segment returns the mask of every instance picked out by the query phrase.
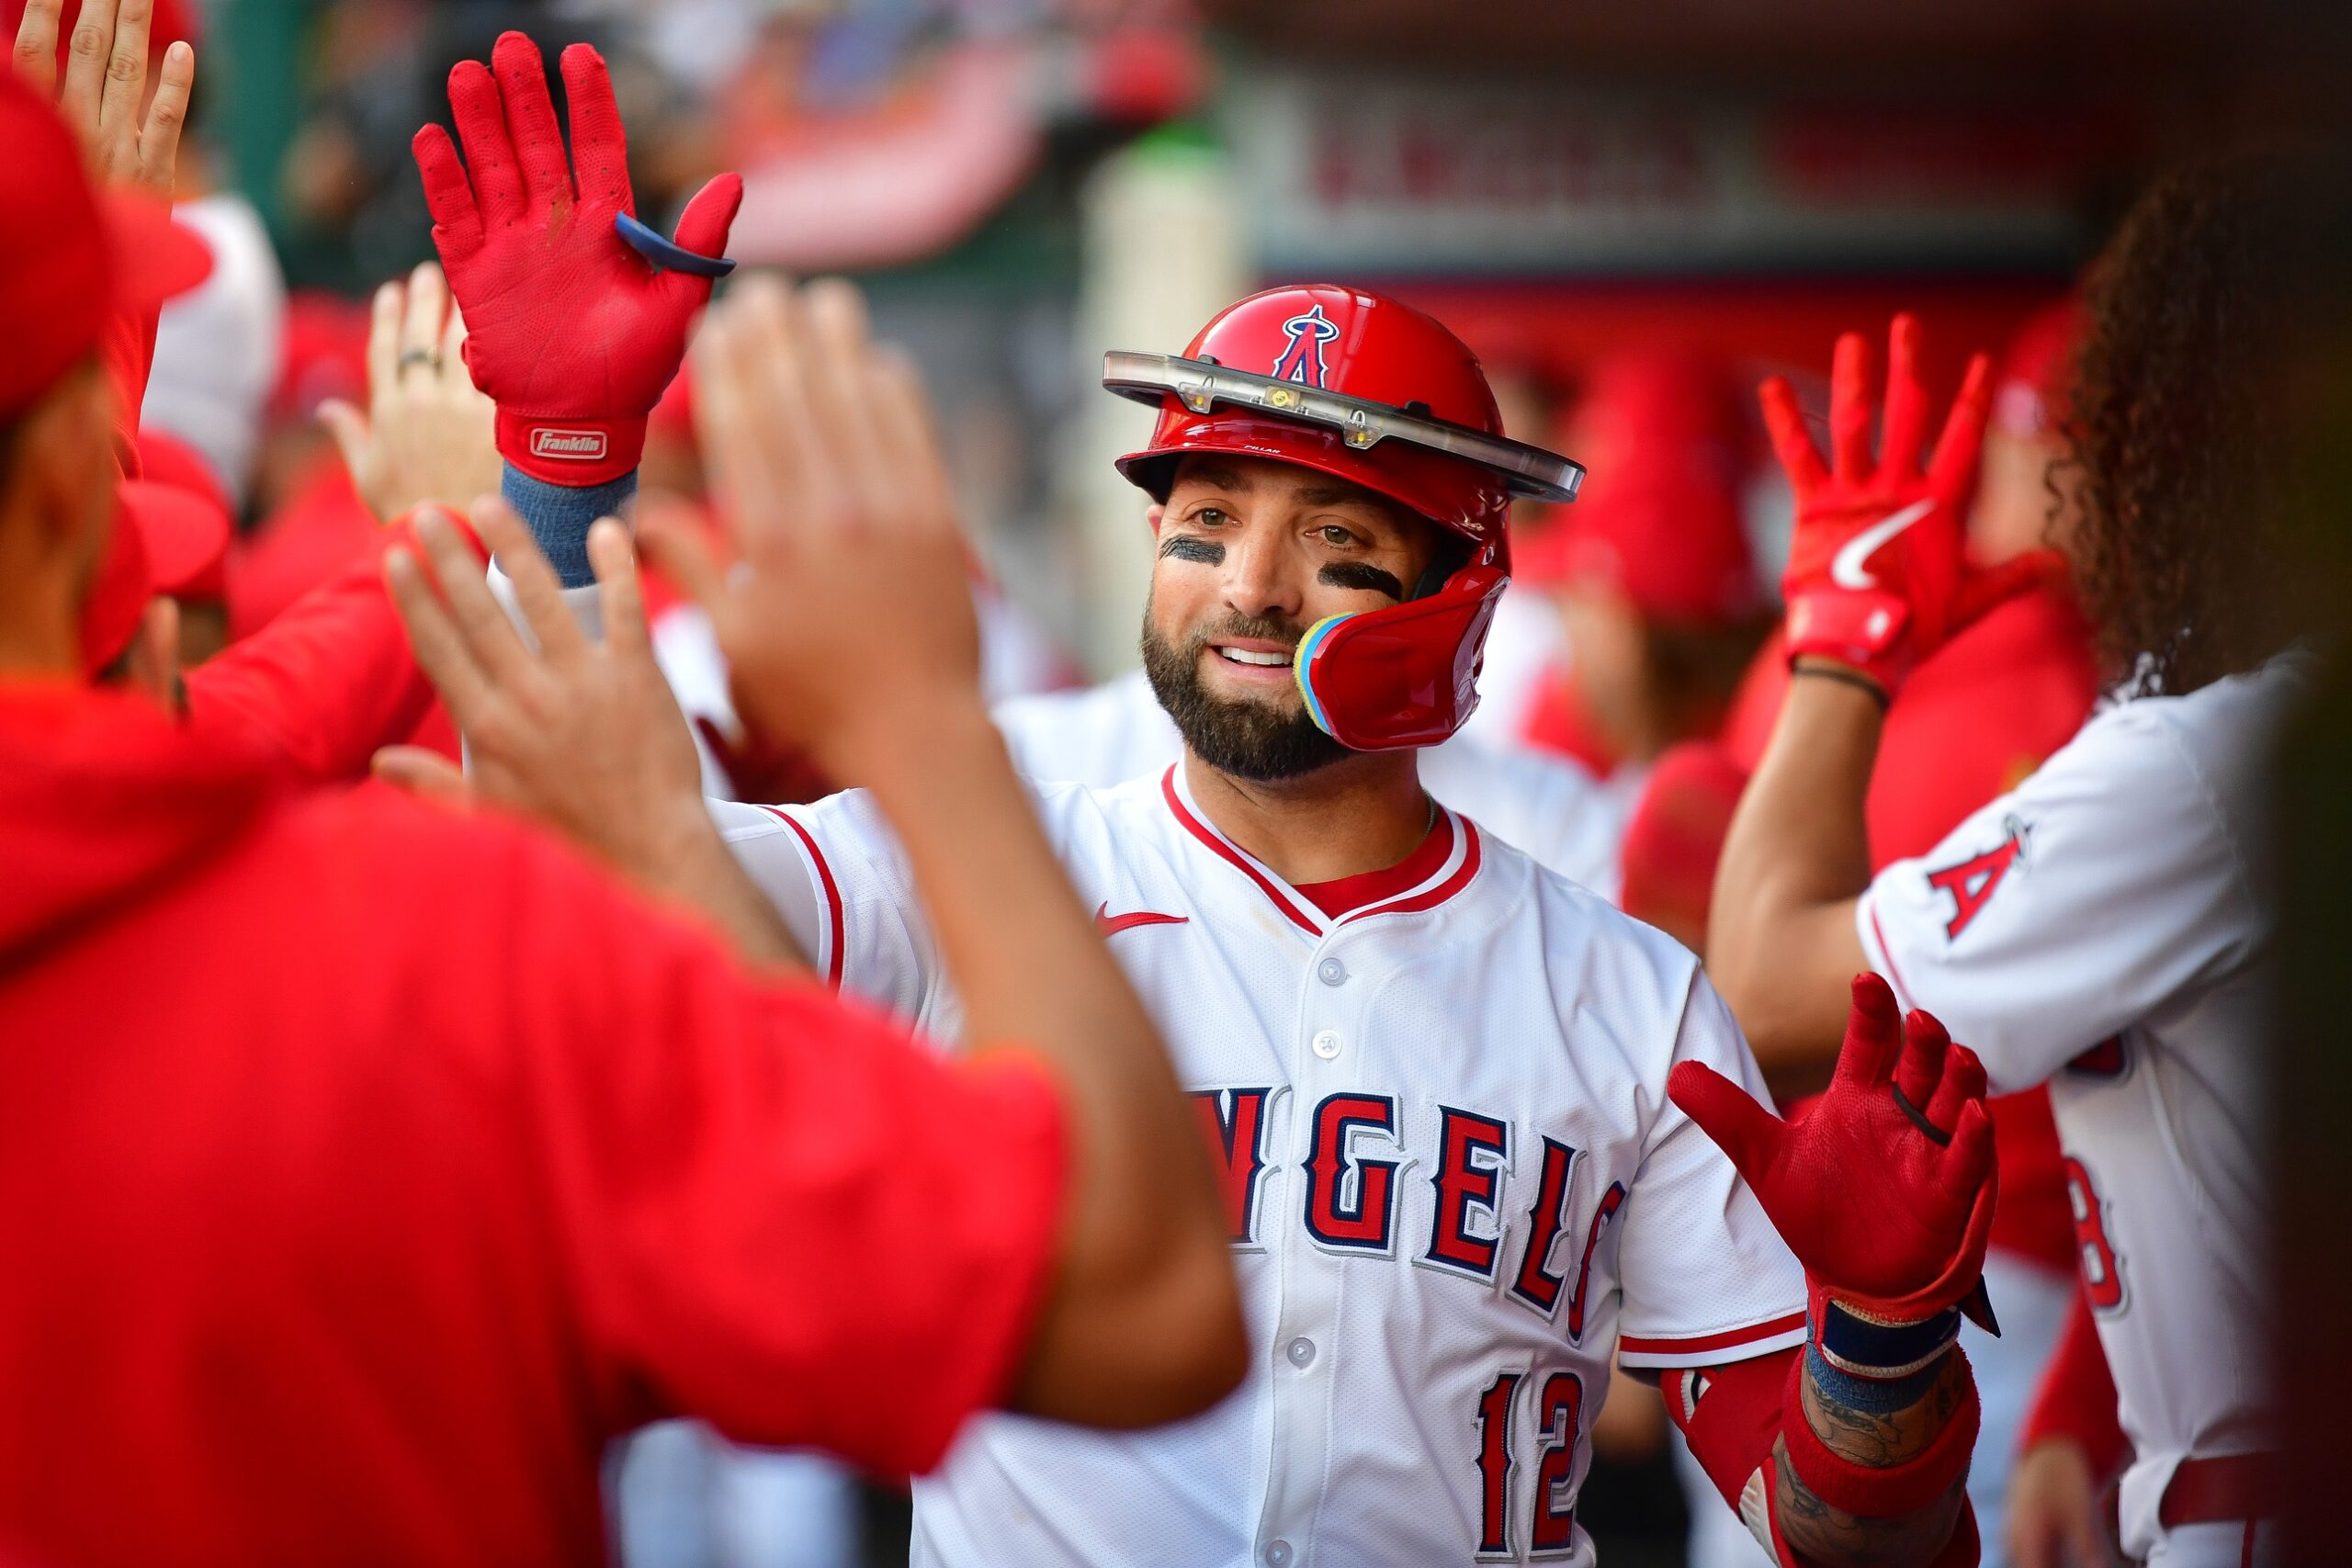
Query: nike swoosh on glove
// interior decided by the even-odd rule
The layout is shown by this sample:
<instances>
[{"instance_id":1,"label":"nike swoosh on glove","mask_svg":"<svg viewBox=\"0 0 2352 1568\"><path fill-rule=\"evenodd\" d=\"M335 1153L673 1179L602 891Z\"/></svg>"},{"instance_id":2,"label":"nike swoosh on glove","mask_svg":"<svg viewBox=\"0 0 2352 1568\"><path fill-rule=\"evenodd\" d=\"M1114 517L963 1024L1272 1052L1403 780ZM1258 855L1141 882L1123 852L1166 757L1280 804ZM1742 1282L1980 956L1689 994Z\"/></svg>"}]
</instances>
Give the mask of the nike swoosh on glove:
<instances>
[{"instance_id":1,"label":"nike swoosh on glove","mask_svg":"<svg viewBox=\"0 0 2352 1568\"><path fill-rule=\"evenodd\" d=\"M509 31L496 40L491 66L461 61L448 76L449 100L466 163L438 123L420 129L413 141L445 272L469 329L464 354L476 384L497 403L497 447L513 467L545 483L583 488L615 481L639 466L647 415L678 370L691 318L709 299L711 278L653 267L616 231L616 218L635 215L624 131L605 62L590 45L571 44L560 56L573 135L568 158L538 49L523 33ZM739 175L714 177L688 204L676 229L676 243L700 255L719 256L742 197Z\"/></svg>"},{"instance_id":2,"label":"nike swoosh on glove","mask_svg":"<svg viewBox=\"0 0 2352 1568\"><path fill-rule=\"evenodd\" d=\"M1796 519L1783 584L1789 656L1821 655L1862 671L1891 694L1910 669L1984 609L2047 575L2047 563L2038 558L1984 575L1966 565L1964 533L1990 397L1989 363L1983 354L1973 356L1931 457L1920 461L1930 404L1918 373L1919 324L1906 312L1891 322L1883 417L1877 453L1872 457L1871 355L1863 335L1848 332L1838 340L1833 361L1829 417L1830 459L1825 463L1804 423L1795 392L1784 377L1767 379L1758 397L1773 446L1795 493Z\"/></svg>"}]
</instances>

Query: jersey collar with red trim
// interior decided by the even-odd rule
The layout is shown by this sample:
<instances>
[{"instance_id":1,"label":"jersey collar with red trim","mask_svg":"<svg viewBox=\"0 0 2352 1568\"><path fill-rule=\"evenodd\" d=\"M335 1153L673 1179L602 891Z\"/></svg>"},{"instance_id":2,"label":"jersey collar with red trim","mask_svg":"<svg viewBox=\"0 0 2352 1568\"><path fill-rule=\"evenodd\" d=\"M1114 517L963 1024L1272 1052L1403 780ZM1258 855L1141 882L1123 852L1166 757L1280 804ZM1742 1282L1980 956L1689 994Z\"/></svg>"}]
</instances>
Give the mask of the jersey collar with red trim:
<instances>
[{"instance_id":1,"label":"jersey collar with red trim","mask_svg":"<svg viewBox=\"0 0 2352 1568\"><path fill-rule=\"evenodd\" d=\"M1302 932L1319 938L1340 926L1385 914L1415 912L1433 908L1457 895L1474 880L1483 858L1477 829L1466 818L1439 806L1440 819L1431 835L1446 834L1445 849L1432 868L1419 851L1388 871L1343 879L1352 904L1331 915L1219 831L1198 807L1182 775L1181 763L1170 766L1161 782L1163 798L1181 826L1213 853L1244 874Z\"/></svg>"}]
</instances>

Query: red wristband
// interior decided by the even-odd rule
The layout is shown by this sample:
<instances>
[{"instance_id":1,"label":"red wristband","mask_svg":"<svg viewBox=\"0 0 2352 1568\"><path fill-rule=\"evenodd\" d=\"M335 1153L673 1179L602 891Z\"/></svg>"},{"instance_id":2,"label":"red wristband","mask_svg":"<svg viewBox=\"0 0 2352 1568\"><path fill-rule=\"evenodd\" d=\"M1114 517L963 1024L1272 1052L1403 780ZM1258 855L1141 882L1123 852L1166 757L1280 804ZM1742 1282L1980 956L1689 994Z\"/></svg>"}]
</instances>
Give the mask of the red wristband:
<instances>
[{"instance_id":1,"label":"red wristband","mask_svg":"<svg viewBox=\"0 0 2352 1568\"><path fill-rule=\"evenodd\" d=\"M1963 1403L1923 1451L1901 1464L1884 1467L1861 1466L1832 1451L1815 1432L1804 1410L1804 1364L1801 1357L1793 1365L1784 1402L1781 1434L1793 1472L1809 1492L1828 1505L1860 1517L1886 1517L1916 1512L1937 1500L1965 1472L1980 1425L1981 1408L1973 1376L1966 1379ZM1966 1370L1966 1356L1956 1347L1951 1352Z\"/></svg>"},{"instance_id":2,"label":"red wristband","mask_svg":"<svg viewBox=\"0 0 2352 1568\"><path fill-rule=\"evenodd\" d=\"M524 473L547 484L586 489L616 480L640 466L647 425L646 417L616 419L533 417L501 407L496 411L495 441L502 457Z\"/></svg>"},{"instance_id":3,"label":"red wristband","mask_svg":"<svg viewBox=\"0 0 2352 1568\"><path fill-rule=\"evenodd\" d=\"M1883 592L1816 589L1800 592L1788 602L1784 651L1791 661L1806 653L1825 657L1862 670L1891 694L1909 667L1905 634L1911 619L1909 605L1898 595Z\"/></svg>"}]
</instances>

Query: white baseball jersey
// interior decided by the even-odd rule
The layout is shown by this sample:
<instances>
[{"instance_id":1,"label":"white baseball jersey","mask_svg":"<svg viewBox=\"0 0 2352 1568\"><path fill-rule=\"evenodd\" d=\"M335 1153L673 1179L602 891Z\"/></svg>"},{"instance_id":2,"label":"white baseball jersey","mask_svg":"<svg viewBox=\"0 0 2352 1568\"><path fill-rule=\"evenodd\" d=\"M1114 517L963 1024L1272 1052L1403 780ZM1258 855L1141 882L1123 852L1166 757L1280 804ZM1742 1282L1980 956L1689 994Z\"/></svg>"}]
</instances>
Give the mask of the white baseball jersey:
<instances>
[{"instance_id":1,"label":"white baseball jersey","mask_svg":"<svg viewBox=\"0 0 2352 1568\"><path fill-rule=\"evenodd\" d=\"M1049 839L1168 1042L1221 1174L1255 1358L1244 1387L1212 1413L1156 1431L1106 1435L1010 1416L983 1418L916 1493L915 1562L942 1568L1182 1563L1190 1568L1367 1568L1479 1562L1592 1561L1573 1509L1614 1352L1632 1368L1719 1364L1803 1342L1803 1274L1726 1158L1664 1093L1674 1063L1701 1060L1761 1094L1759 1076L1734 1021L1686 950L1442 808L1422 848L1396 868L1302 893L1209 826L1172 767L1107 790L1053 785L1038 800ZM803 808L714 806L726 837L831 981L954 1040L962 1024L896 844L868 797L854 792Z\"/></svg>"},{"instance_id":2,"label":"white baseball jersey","mask_svg":"<svg viewBox=\"0 0 2352 1568\"><path fill-rule=\"evenodd\" d=\"M1626 807L1576 762L1527 750L1491 746L1459 737L1419 753L1421 781L1429 792L1548 868L1613 902L1619 886L1619 863ZM1163 771L1182 754L1182 739L1139 669L1091 688L1017 697L996 704L994 716L1019 771L1035 781L1105 786Z\"/></svg>"},{"instance_id":3,"label":"white baseball jersey","mask_svg":"<svg viewBox=\"0 0 2352 1568\"><path fill-rule=\"evenodd\" d=\"M1981 1055L1996 1093L2049 1081L2088 1286L2136 1458L2121 1483L2123 1546L2137 1558L2157 1548L2159 1500L2180 1460L2267 1450L2265 1188L2259 1150L2267 911L2261 891L2258 811L2270 732L2304 682L2292 658L2185 695L2132 700L2104 709L2017 790L1979 810L1927 856L1888 865L1860 901L1856 917L1865 953L1908 1004L1932 1011Z\"/></svg>"},{"instance_id":4,"label":"white baseball jersey","mask_svg":"<svg viewBox=\"0 0 2352 1568\"><path fill-rule=\"evenodd\" d=\"M723 733L732 734L739 727L729 686L729 670L707 612L692 602L681 602L654 618L648 631L655 659L689 723L706 718ZM1048 692L1070 679L1070 666L1043 632L1001 592L983 582L974 583L974 604L980 632L982 693L991 700L1013 698L1027 693ZM695 738L703 768L705 794L720 798L737 798L741 793L698 729ZM581 615L573 592L567 599Z\"/></svg>"}]
</instances>

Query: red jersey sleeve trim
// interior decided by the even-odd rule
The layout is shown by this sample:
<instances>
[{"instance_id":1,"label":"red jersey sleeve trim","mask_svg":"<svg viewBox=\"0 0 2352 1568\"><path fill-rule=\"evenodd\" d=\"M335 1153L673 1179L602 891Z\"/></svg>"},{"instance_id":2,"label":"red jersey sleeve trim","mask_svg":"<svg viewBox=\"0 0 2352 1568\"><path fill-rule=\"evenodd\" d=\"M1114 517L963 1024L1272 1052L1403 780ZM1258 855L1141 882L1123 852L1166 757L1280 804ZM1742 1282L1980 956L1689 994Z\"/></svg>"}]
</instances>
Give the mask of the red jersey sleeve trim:
<instances>
[{"instance_id":1,"label":"red jersey sleeve trim","mask_svg":"<svg viewBox=\"0 0 2352 1568\"><path fill-rule=\"evenodd\" d=\"M794 831L817 872L826 905L827 932L826 984L837 993L842 986L845 941L842 902L835 876L812 834L797 819L781 808L772 806L761 807Z\"/></svg>"},{"instance_id":2,"label":"red jersey sleeve trim","mask_svg":"<svg viewBox=\"0 0 2352 1568\"><path fill-rule=\"evenodd\" d=\"M1802 1310L1781 1316L1708 1335L1683 1337L1621 1337L1618 1355L1623 1364L1661 1368L1746 1359L1805 1340L1806 1318Z\"/></svg>"}]
</instances>

